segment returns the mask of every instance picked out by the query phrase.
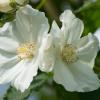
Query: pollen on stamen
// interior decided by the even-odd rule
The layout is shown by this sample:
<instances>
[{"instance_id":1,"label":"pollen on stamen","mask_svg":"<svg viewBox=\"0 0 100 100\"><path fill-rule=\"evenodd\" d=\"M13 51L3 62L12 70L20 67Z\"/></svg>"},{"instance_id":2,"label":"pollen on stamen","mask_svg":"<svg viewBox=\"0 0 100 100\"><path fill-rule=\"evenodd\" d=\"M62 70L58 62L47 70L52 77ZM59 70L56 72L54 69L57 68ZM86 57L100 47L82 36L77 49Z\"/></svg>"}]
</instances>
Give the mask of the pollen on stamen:
<instances>
[{"instance_id":1,"label":"pollen on stamen","mask_svg":"<svg viewBox=\"0 0 100 100\"><path fill-rule=\"evenodd\" d=\"M77 56L76 49L72 44L67 44L62 48L61 53L61 57L63 61L67 64L70 64L76 62L78 58Z\"/></svg>"},{"instance_id":2,"label":"pollen on stamen","mask_svg":"<svg viewBox=\"0 0 100 100\"><path fill-rule=\"evenodd\" d=\"M36 44L33 42L29 43L31 42L27 43L21 44L21 46L17 48L17 52L18 56L21 60L26 58L30 59L35 56L36 52Z\"/></svg>"}]
</instances>

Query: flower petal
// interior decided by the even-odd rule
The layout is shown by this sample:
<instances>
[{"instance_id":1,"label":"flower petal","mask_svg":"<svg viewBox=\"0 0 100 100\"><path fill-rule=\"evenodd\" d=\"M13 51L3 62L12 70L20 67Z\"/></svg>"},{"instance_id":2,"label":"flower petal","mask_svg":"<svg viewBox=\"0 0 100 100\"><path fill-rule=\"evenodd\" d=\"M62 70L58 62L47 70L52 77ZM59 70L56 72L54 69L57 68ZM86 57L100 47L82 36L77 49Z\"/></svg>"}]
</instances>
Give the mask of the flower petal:
<instances>
[{"instance_id":1,"label":"flower petal","mask_svg":"<svg viewBox=\"0 0 100 100\"><path fill-rule=\"evenodd\" d=\"M62 12L62 15L60 17L61 23L62 21L62 26L61 31L62 29L62 34L64 34L65 40L68 41L66 42L70 44L75 42L75 41L79 40L82 34L84 27L83 22L79 19L75 17L75 15L70 11L72 10L65 10L63 14Z\"/></svg>"},{"instance_id":2,"label":"flower petal","mask_svg":"<svg viewBox=\"0 0 100 100\"><path fill-rule=\"evenodd\" d=\"M93 69L95 59L98 51L99 49L99 45L98 41L95 36L94 36L90 34L89 35L82 38L78 41L76 45L77 45L78 49L77 51L78 53L77 52L79 59L83 60L85 62L89 63Z\"/></svg>"},{"instance_id":3,"label":"flower petal","mask_svg":"<svg viewBox=\"0 0 100 100\"><path fill-rule=\"evenodd\" d=\"M5 62L1 63L0 64L0 84L7 83L11 81L19 72L21 68L20 67L19 65L18 67L19 63L17 66L18 61L19 62L17 58L17 56L14 57Z\"/></svg>"},{"instance_id":4,"label":"flower petal","mask_svg":"<svg viewBox=\"0 0 100 100\"><path fill-rule=\"evenodd\" d=\"M37 74L39 62L39 59L38 58L35 60L30 61L28 60L24 60L24 62L22 66L20 67L24 66L24 68L21 72L21 74L20 72L18 76L16 76L16 77L12 82L13 87L14 85L19 91L20 89L22 93L23 92L28 88L32 81L35 75L36 77Z\"/></svg>"},{"instance_id":5,"label":"flower petal","mask_svg":"<svg viewBox=\"0 0 100 100\"><path fill-rule=\"evenodd\" d=\"M16 49L19 45L19 43L13 39L12 38L4 37L0 36L0 49L10 52L16 52Z\"/></svg>"},{"instance_id":6,"label":"flower petal","mask_svg":"<svg viewBox=\"0 0 100 100\"><path fill-rule=\"evenodd\" d=\"M23 7L17 11L16 16L16 20L13 21L5 24L1 29L0 27L0 36L4 36L12 38L17 41L21 43L24 42L31 41L31 40L35 42L36 39L37 41L38 34L40 38L42 36L40 35L46 34L48 33L49 27L48 21L43 12L39 12L39 11L32 8L31 6L27 5Z\"/></svg>"},{"instance_id":7,"label":"flower petal","mask_svg":"<svg viewBox=\"0 0 100 100\"><path fill-rule=\"evenodd\" d=\"M16 24L18 29L20 33L24 38L26 41L30 40L34 40L34 42L37 38L39 33L40 34L44 34L48 32L49 28L49 26L48 21L43 12L39 12L38 10L32 8L31 6L27 5L26 6L21 8L21 9L17 11L16 18Z\"/></svg>"},{"instance_id":8,"label":"flower petal","mask_svg":"<svg viewBox=\"0 0 100 100\"><path fill-rule=\"evenodd\" d=\"M54 68L54 79L58 84L62 84L65 88L66 90L71 91L86 92L95 90L100 87L100 82L96 75L93 71L89 66L88 64L81 61L76 62L78 63L71 64L67 66L66 66L62 63L61 63L57 65L56 64L56 68Z\"/></svg>"},{"instance_id":9,"label":"flower petal","mask_svg":"<svg viewBox=\"0 0 100 100\"><path fill-rule=\"evenodd\" d=\"M1 29L0 27L0 36L13 39L14 40L18 42L18 43L22 43L24 40L24 39L20 33L16 26L16 21L15 20L11 22L9 22L5 24L4 25Z\"/></svg>"},{"instance_id":10,"label":"flower petal","mask_svg":"<svg viewBox=\"0 0 100 100\"><path fill-rule=\"evenodd\" d=\"M66 35L62 33L59 27L55 21L53 21L52 26L50 32L51 35L52 33L53 39L55 46L57 46L61 45L62 46L65 42L65 37L67 37L63 35Z\"/></svg>"},{"instance_id":11,"label":"flower petal","mask_svg":"<svg viewBox=\"0 0 100 100\"><path fill-rule=\"evenodd\" d=\"M3 32L7 31L8 27L9 27L9 23L8 22L4 24L3 27L0 27L0 34Z\"/></svg>"},{"instance_id":12,"label":"flower petal","mask_svg":"<svg viewBox=\"0 0 100 100\"><path fill-rule=\"evenodd\" d=\"M95 90L99 88L100 86L100 81L96 74L92 71L94 70L90 68L90 65L87 65L89 64L82 61L79 60L79 61L75 63L70 65L69 68L71 71L74 77L74 78L78 85L78 91L81 92L86 92Z\"/></svg>"},{"instance_id":13,"label":"flower petal","mask_svg":"<svg viewBox=\"0 0 100 100\"><path fill-rule=\"evenodd\" d=\"M52 26L50 32L55 38L60 38L61 34L61 31L59 27L55 21L53 21Z\"/></svg>"},{"instance_id":14,"label":"flower petal","mask_svg":"<svg viewBox=\"0 0 100 100\"><path fill-rule=\"evenodd\" d=\"M42 42L39 52L40 56L39 54L40 58L40 67L39 65L40 70L45 72L49 72L53 70L53 67L55 60L53 46L53 41L52 36L53 35L49 34L45 36L44 35Z\"/></svg>"},{"instance_id":15,"label":"flower petal","mask_svg":"<svg viewBox=\"0 0 100 100\"><path fill-rule=\"evenodd\" d=\"M9 22L11 23L7 23L1 28L0 29L0 49L11 52L14 52L19 45L19 44L18 40L14 37L15 34L13 33L18 33L18 31L16 31L16 30L12 28L14 24L12 23L14 22ZM20 36L19 37L20 39Z\"/></svg>"},{"instance_id":16,"label":"flower petal","mask_svg":"<svg viewBox=\"0 0 100 100\"><path fill-rule=\"evenodd\" d=\"M99 42L99 50L100 48L100 28L98 28L94 34L98 40Z\"/></svg>"},{"instance_id":17,"label":"flower petal","mask_svg":"<svg viewBox=\"0 0 100 100\"><path fill-rule=\"evenodd\" d=\"M76 18L74 19L73 20L71 24L70 22L70 26L68 30L69 36L67 41L69 42L67 43L73 43L80 39L81 36L84 28L84 27L83 23L80 19Z\"/></svg>"},{"instance_id":18,"label":"flower petal","mask_svg":"<svg viewBox=\"0 0 100 100\"><path fill-rule=\"evenodd\" d=\"M16 56L16 53L4 51L5 50L0 49L0 64L4 63L10 59L11 58Z\"/></svg>"},{"instance_id":19,"label":"flower petal","mask_svg":"<svg viewBox=\"0 0 100 100\"><path fill-rule=\"evenodd\" d=\"M71 91L75 91L76 89L77 85L76 81L75 81L73 76L71 72L68 68L68 66L67 66L60 60L58 60L55 65L54 68L54 78L55 82L64 86L66 90Z\"/></svg>"},{"instance_id":20,"label":"flower petal","mask_svg":"<svg viewBox=\"0 0 100 100\"><path fill-rule=\"evenodd\" d=\"M68 25L73 22L72 21L75 17L75 16L72 12L71 10L66 10L61 14L60 18L60 22L61 20L62 24L66 24Z\"/></svg>"},{"instance_id":21,"label":"flower petal","mask_svg":"<svg viewBox=\"0 0 100 100\"><path fill-rule=\"evenodd\" d=\"M15 39L11 38L11 36L7 34L9 34L8 30L9 30L8 26L9 28L9 24L8 23L6 24L1 28L0 33L0 64L3 62L7 61L8 59L13 57L16 56L16 48L17 48L19 44ZM9 37L8 38L8 36L9 36Z\"/></svg>"}]
</instances>

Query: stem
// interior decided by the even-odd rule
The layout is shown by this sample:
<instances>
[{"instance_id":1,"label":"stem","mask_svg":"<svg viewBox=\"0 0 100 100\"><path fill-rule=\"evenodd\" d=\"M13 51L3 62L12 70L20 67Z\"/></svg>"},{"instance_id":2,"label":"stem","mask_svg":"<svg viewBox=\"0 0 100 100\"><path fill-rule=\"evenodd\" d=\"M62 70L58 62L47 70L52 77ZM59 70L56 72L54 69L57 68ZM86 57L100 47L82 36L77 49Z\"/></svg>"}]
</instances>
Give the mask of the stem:
<instances>
[{"instance_id":1,"label":"stem","mask_svg":"<svg viewBox=\"0 0 100 100\"><path fill-rule=\"evenodd\" d=\"M93 6L94 3L92 2L85 2L85 4L83 6L73 12L77 13L81 12Z\"/></svg>"},{"instance_id":2,"label":"stem","mask_svg":"<svg viewBox=\"0 0 100 100\"><path fill-rule=\"evenodd\" d=\"M58 18L59 14L59 11L55 6L53 3L53 0L47 0L49 1L45 3L44 8L47 13L50 17L51 20L55 20L60 26L59 16Z\"/></svg>"},{"instance_id":3,"label":"stem","mask_svg":"<svg viewBox=\"0 0 100 100\"><path fill-rule=\"evenodd\" d=\"M41 9L44 4L45 4L46 0L41 0L40 4L35 8L37 9Z\"/></svg>"}]
</instances>

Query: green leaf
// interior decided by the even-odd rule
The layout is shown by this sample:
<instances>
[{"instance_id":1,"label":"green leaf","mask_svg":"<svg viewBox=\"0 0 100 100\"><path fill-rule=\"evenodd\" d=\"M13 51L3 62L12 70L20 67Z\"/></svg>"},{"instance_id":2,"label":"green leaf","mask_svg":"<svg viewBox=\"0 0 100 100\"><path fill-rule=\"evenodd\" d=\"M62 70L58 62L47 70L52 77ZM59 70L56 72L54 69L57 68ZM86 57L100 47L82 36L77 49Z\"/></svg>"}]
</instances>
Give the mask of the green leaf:
<instances>
[{"instance_id":1,"label":"green leaf","mask_svg":"<svg viewBox=\"0 0 100 100\"><path fill-rule=\"evenodd\" d=\"M14 89L16 88L11 87L8 91L4 98L4 100L25 100L25 98L28 98L32 91L38 91L48 80L51 76L51 74L48 74L42 73L40 74L34 78L34 79L29 88L26 90L24 91L26 92L22 93L18 90Z\"/></svg>"},{"instance_id":2,"label":"green leaf","mask_svg":"<svg viewBox=\"0 0 100 100\"><path fill-rule=\"evenodd\" d=\"M1 27L7 22L12 21L15 17L16 13L15 15L15 12L11 13L3 14L2 15L0 19L0 27Z\"/></svg>"},{"instance_id":3,"label":"green leaf","mask_svg":"<svg viewBox=\"0 0 100 100\"><path fill-rule=\"evenodd\" d=\"M85 28L84 35L86 35L90 32L94 33L97 28L100 27L100 1L98 0L95 2L93 2L89 4L84 4L89 6L84 6L77 11L76 12L78 13L76 13L83 21L85 25Z\"/></svg>"}]
</instances>

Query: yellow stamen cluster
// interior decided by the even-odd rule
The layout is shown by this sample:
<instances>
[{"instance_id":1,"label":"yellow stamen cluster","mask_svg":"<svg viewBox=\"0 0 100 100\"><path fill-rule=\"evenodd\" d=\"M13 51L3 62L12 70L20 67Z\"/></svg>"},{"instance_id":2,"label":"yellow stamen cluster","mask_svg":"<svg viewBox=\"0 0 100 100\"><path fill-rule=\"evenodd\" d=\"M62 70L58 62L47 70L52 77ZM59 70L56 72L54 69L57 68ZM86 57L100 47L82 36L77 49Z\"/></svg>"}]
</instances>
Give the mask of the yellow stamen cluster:
<instances>
[{"instance_id":1,"label":"yellow stamen cluster","mask_svg":"<svg viewBox=\"0 0 100 100\"><path fill-rule=\"evenodd\" d=\"M67 44L62 48L61 53L62 60L67 64L70 64L75 62L77 59L76 49L73 45L69 44Z\"/></svg>"},{"instance_id":2,"label":"yellow stamen cluster","mask_svg":"<svg viewBox=\"0 0 100 100\"><path fill-rule=\"evenodd\" d=\"M27 43L23 44L18 48L17 49L18 57L21 59L29 58L30 60L33 56L34 58L34 56L36 52L36 45L33 41L32 43Z\"/></svg>"}]
</instances>

